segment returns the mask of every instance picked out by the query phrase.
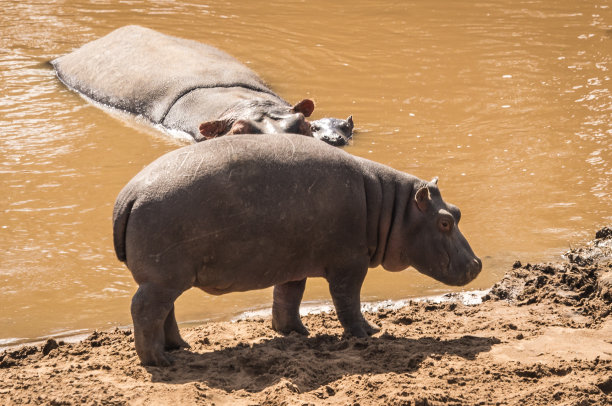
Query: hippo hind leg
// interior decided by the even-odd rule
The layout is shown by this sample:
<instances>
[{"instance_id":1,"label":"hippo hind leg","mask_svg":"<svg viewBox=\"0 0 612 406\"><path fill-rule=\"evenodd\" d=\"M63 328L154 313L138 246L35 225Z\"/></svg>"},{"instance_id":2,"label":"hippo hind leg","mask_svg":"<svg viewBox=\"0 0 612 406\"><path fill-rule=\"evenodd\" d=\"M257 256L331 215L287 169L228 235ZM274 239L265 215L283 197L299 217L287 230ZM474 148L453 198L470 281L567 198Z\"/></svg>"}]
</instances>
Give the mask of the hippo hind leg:
<instances>
[{"instance_id":1,"label":"hippo hind leg","mask_svg":"<svg viewBox=\"0 0 612 406\"><path fill-rule=\"evenodd\" d=\"M275 285L273 293L272 328L277 331L284 334L288 334L293 331L303 335L309 335L308 331L300 319L299 310L305 287L306 281L306 277L303 280L284 283L285 284Z\"/></svg>"},{"instance_id":2,"label":"hippo hind leg","mask_svg":"<svg viewBox=\"0 0 612 406\"><path fill-rule=\"evenodd\" d=\"M189 344L183 340L180 334L178 326L176 320L174 312L174 304L171 309L166 319L164 324L165 344L165 350L173 350L181 348L190 348Z\"/></svg>"},{"instance_id":3,"label":"hippo hind leg","mask_svg":"<svg viewBox=\"0 0 612 406\"><path fill-rule=\"evenodd\" d=\"M143 365L156 366L167 366L172 363L164 351L167 345L166 332L170 333L170 346L175 346L183 341L180 337L174 316L174 300L183 292L173 289L162 288L151 284L144 284L139 287L132 300L131 310L134 327L134 336L136 351Z\"/></svg>"}]
</instances>

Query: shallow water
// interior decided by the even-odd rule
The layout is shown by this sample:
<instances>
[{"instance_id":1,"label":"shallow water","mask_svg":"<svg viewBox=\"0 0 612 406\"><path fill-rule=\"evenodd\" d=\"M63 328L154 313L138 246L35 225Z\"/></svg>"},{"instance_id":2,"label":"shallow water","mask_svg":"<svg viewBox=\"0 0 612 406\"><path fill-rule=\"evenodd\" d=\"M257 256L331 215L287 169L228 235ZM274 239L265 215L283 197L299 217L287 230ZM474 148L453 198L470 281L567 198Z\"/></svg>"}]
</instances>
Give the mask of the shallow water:
<instances>
[{"instance_id":1,"label":"shallow water","mask_svg":"<svg viewBox=\"0 0 612 406\"><path fill-rule=\"evenodd\" d=\"M357 131L353 142L346 150L428 179L438 175L443 196L463 209L461 228L484 263L482 275L464 289L488 288L516 261L543 261L557 257L571 245L590 239L598 227L612 223L612 96L610 92L612 61L612 11L608 1L514 1L464 2L386 1L372 2L278 1L263 7L256 2L114 1L4 1L0 18L0 242L0 345L48 336L130 324L129 301L136 287L128 271L116 259L112 248L111 213L116 194L133 175L159 155L184 144L143 123L93 105L60 84L47 62L126 24L139 24L173 35L203 41L227 51L259 73L282 96L292 103L309 96L318 103L313 118L354 116ZM193 289L176 302L179 321L227 319L245 311L270 306L271 290L212 297ZM426 296L454 290L412 270L391 274L376 268L368 274L361 298L368 301ZM319 279L308 282L305 300L316 303L329 300L326 284Z\"/></svg>"}]
</instances>

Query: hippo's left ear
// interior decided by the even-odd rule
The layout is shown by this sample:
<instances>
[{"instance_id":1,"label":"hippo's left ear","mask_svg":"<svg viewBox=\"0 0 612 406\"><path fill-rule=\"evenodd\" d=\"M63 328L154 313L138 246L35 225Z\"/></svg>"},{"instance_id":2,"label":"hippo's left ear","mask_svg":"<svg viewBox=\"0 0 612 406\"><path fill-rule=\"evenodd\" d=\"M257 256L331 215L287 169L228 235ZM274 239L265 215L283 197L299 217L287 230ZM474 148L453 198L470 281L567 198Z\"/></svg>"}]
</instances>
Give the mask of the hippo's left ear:
<instances>
[{"instance_id":1,"label":"hippo's left ear","mask_svg":"<svg viewBox=\"0 0 612 406\"><path fill-rule=\"evenodd\" d=\"M304 99L293 106L292 110L297 113L302 113L305 117L309 117L312 113L314 110L315 106L313 101L309 99Z\"/></svg>"},{"instance_id":2,"label":"hippo's left ear","mask_svg":"<svg viewBox=\"0 0 612 406\"><path fill-rule=\"evenodd\" d=\"M435 184L433 185L437 185L439 177L438 179L437 175L436 177L434 177L430 183Z\"/></svg>"},{"instance_id":3,"label":"hippo's left ear","mask_svg":"<svg viewBox=\"0 0 612 406\"><path fill-rule=\"evenodd\" d=\"M230 120L215 120L201 123L199 127L199 131L202 137L198 139L197 137L195 141L201 141L217 137L225 134L228 130L230 126Z\"/></svg>"},{"instance_id":4,"label":"hippo's left ear","mask_svg":"<svg viewBox=\"0 0 612 406\"><path fill-rule=\"evenodd\" d=\"M354 126L353 119L352 120L352 115L350 115L347 119L347 121L349 125L351 130L353 130Z\"/></svg>"},{"instance_id":5,"label":"hippo's left ear","mask_svg":"<svg viewBox=\"0 0 612 406\"><path fill-rule=\"evenodd\" d=\"M431 199L430 193L428 188L426 186L421 188L416 192L415 197L415 202L419 210L424 213L427 211L430 205Z\"/></svg>"}]
</instances>

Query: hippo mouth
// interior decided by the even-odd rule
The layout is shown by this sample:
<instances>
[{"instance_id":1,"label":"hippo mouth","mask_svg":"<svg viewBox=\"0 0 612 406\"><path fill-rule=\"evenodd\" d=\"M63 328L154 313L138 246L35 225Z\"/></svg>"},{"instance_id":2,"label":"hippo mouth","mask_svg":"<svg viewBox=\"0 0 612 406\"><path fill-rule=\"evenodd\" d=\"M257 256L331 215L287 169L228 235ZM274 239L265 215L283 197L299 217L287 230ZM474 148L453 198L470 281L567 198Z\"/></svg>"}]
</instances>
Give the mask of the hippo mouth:
<instances>
[{"instance_id":1,"label":"hippo mouth","mask_svg":"<svg viewBox=\"0 0 612 406\"><path fill-rule=\"evenodd\" d=\"M451 285L456 286L462 286L467 284L474 280L479 274L482 268L482 263L479 258L475 257L470 261L458 272L454 271L452 265L449 260L449 265L447 270L447 274L453 282L444 282Z\"/></svg>"},{"instance_id":2,"label":"hippo mouth","mask_svg":"<svg viewBox=\"0 0 612 406\"><path fill-rule=\"evenodd\" d=\"M325 136L315 137L333 146L343 146L348 145L349 141L343 137L339 135L337 136L333 136L323 135Z\"/></svg>"},{"instance_id":3,"label":"hippo mouth","mask_svg":"<svg viewBox=\"0 0 612 406\"><path fill-rule=\"evenodd\" d=\"M448 252L444 252L439 255L436 266L420 266L415 264L414 266L419 272L429 276L445 284L452 286L462 286L467 284L474 280L481 270L481 261L476 257L465 266L458 269L454 265Z\"/></svg>"}]
</instances>

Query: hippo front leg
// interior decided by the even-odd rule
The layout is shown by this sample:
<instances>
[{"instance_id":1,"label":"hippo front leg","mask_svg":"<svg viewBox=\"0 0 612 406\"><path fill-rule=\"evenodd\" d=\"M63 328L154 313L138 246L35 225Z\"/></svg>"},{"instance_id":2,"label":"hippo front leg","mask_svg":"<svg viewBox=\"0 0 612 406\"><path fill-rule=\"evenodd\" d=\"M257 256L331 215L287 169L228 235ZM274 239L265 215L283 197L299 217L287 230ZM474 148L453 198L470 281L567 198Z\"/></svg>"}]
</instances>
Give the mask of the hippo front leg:
<instances>
[{"instance_id":1,"label":"hippo front leg","mask_svg":"<svg viewBox=\"0 0 612 406\"><path fill-rule=\"evenodd\" d=\"M330 292L339 320L345 331L345 334L357 337L367 337L376 333L380 330L373 326L364 318L360 308L360 291L367 272L367 265L349 269L334 270L328 273L327 278L329 285Z\"/></svg>"},{"instance_id":2,"label":"hippo front leg","mask_svg":"<svg viewBox=\"0 0 612 406\"><path fill-rule=\"evenodd\" d=\"M299 309L305 288L306 278L302 280L283 283L285 284L275 285L273 295L272 324L272 328L277 331L284 334L288 334L293 331L303 335L309 335L308 331L301 321L299 313Z\"/></svg>"}]
</instances>

